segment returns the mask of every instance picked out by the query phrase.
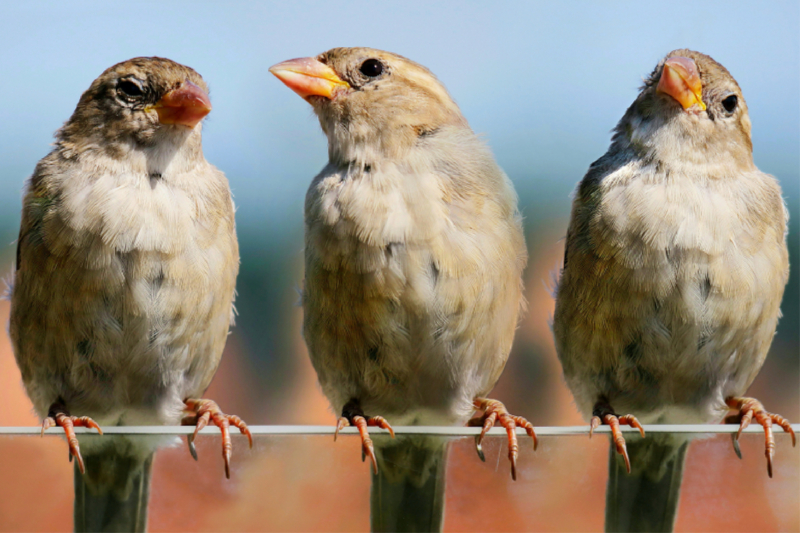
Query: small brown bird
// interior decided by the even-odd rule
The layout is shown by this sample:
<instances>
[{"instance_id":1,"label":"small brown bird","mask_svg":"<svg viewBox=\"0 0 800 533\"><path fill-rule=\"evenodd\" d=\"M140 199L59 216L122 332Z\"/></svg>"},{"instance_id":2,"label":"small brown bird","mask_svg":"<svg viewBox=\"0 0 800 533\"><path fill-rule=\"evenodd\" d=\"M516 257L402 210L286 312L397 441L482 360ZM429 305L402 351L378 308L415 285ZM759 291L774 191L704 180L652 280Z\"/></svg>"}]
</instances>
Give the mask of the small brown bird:
<instances>
[{"instance_id":1,"label":"small brown bird","mask_svg":"<svg viewBox=\"0 0 800 533\"><path fill-rule=\"evenodd\" d=\"M146 494L154 443L107 437L85 441L86 466L73 427L152 425L188 423L200 429L210 421L222 428L225 471L229 476L230 440L229 423L251 436L239 417L223 414L212 400L200 399L216 371L232 320L234 291L239 262L232 198L226 177L203 158L200 123L211 109L206 82L193 70L168 59L135 58L108 68L83 94L73 115L56 134L55 148L41 160L26 185L11 298L10 334L25 388L43 422L43 430L56 425L63 428L76 461L76 530L143 529L146 523ZM144 506L136 501L144 493Z\"/></svg>"},{"instance_id":2,"label":"small brown bird","mask_svg":"<svg viewBox=\"0 0 800 533\"><path fill-rule=\"evenodd\" d=\"M306 197L305 220L306 230L304 308L304 335L322 389L340 417L338 428L353 424L361 431L364 451L378 471L368 424L390 429L389 423L408 425L452 425L465 423L477 408L485 413L471 422L489 429L496 421L508 429L512 475L516 474L517 443L514 429L518 424L534 436L532 426L526 420L509 414L500 402L485 398L498 379L509 355L523 298L521 276L527 256L514 189L482 141L477 137L442 84L426 68L398 55L367 48L335 48L318 56L282 62L269 70L311 104L328 139L329 163L313 181ZM420 464L442 462L423 458L425 453L394 453L396 457L411 456Z\"/></svg>"},{"instance_id":3,"label":"small brown bird","mask_svg":"<svg viewBox=\"0 0 800 533\"><path fill-rule=\"evenodd\" d=\"M606 516L608 531L661 531L673 528L683 461L688 442L673 437L626 442L618 426L626 423L643 431L639 423L719 423L730 408L739 412L735 417L744 429L753 417L765 428L767 465L770 477L775 444L771 428L774 422L795 436L786 419L766 411L757 400L743 397L765 360L780 314L780 303L788 277L787 214L776 179L757 170L752 158L751 125L742 91L728 70L708 56L686 49L671 52L659 63L616 128L609 151L592 165L576 191L557 296L553 330L565 377L578 406L594 427L610 424L616 451L623 456L628 476L621 472L612 452Z\"/></svg>"}]
</instances>

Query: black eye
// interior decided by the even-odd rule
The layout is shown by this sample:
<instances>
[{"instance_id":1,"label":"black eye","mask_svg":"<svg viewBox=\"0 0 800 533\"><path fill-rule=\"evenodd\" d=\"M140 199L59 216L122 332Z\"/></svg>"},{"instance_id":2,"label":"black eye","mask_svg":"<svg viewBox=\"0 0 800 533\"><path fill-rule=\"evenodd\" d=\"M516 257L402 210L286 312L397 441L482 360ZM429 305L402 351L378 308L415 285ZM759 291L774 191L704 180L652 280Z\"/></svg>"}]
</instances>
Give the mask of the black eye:
<instances>
[{"instance_id":1,"label":"black eye","mask_svg":"<svg viewBox=\"0 0 800 533\"><path fill-rule=\"evenodd\" d=\"M728 113L732 113L736 108L738 101L738 97L735 95L731 95L724 99L721 103L724 108Z\"/></svg>"},{"instance_id":2,"label":"black eye","mask_svg":"<svg viewBox=\"0 0 800 533\"><path fill-rule=\"evenodd\" d=\"M135 82L127 80L122 80L118 82L118 88L121 92L127 96L132 97L137 97L142 96L143 92L140 86L135 83Z\"/></svg>"},{"instance_id":3,"label":"black eye","mask_svg":"<svg viewBox=\"0 0 800 533\"><path fill-rule=\"evenodd\" d=\"M364 61L360 67L360 72L368 77L376 77L383 73L384 67L382 63L376 59L369 59Z\"/></svg>"}]
</instances>

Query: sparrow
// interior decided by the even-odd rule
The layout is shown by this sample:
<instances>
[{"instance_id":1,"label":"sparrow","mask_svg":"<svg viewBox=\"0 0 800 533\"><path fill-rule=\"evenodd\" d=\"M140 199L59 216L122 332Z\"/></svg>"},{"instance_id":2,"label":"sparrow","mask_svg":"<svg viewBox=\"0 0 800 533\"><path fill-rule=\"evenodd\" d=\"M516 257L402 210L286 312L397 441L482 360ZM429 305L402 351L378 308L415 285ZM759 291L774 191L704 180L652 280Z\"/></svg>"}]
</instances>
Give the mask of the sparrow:
<instances>
[{"instance_id":1,"label":"sparrow","mask_svg":"<svg viewBox=\"0 0 800 533\"><path fill-rule=\"evenodd\" d=\"M269 70L311 105L328 140L328 163L312 182L305 201L304 337L322 389L339 417L336 431L351 424L357 427L376 474L378 467L367 425L391 430L391 425L453 425L466 423L477 409L484 412L469 423L489 429L497 422L508 430L509 456L514 476L518 446L514 429L520 425L533 437L533 427L527 420L510 414L500 402L487 398L508 359L522 303L522 272L528 257L514 188L485 145L474 132L445 88L428 69L399 55L368 48L334 48L317 56L284 61ZM444 458L426 460L406 449L392 455L414 457L421 463L439 464Z\"/></svg>"},{"instance_id":2,"label":"sparrow","mask_svg":"<svg viewBox=\"0 0 800 533\"><path fill-rule=\"evenodd\" d=\"M674 436L625 442L619 424L634 426L645 437L640 423L701 424L721 422L730 409L738 413L726 420L740 423L740 432L754 419L765 428L767 465L770 478L775 445L771 427L774 422L795 437L787 420L766 410L757 400L743 396L765 360L780 316L780 304L788 276L787 213L777 180L757 169L752 158L751 123L743 93L732 75L710 56L683 48L672 52L659 62L614 130L612 142L606 154L592 164L576 190L566 242L564 261L557 290L553 332L564 375L579 409L594 427L609 424L616 450L623 458L627 476L612 450L605 522L608 531L670 531L676 514L682 467L688 441Z\"/></svg>"},{"instance_id":3,"label":"sparrow","mask_svg":"<svg viewBox=\"0 0 800 533\"><path fill-rule=\"evenodd\" d=\"M139 57L109 67L84 92L72 116L56 134L54 149L39 162L25 186L14 276L10 290L11 309L9 331L23 383L37 413L43 418L42 431L57 425L65 430L71 457L76 458L76 530L126 530L146 528L146 500L154 443L122 438L92 438L85 441L86 462L73 427L81 426L100 430L100 426L192 424L199 430L211 421L222 429L225 472L228 477L231 443L228 427L232 425L251 438L245 423L236 416L224 414L213 401L201 398L218 366L232 320L239 257L231 193L225 175L205 160L202 149L202 120L211 110L207 84L195 70L161 57Z\"/></svg>"}]
</instances>

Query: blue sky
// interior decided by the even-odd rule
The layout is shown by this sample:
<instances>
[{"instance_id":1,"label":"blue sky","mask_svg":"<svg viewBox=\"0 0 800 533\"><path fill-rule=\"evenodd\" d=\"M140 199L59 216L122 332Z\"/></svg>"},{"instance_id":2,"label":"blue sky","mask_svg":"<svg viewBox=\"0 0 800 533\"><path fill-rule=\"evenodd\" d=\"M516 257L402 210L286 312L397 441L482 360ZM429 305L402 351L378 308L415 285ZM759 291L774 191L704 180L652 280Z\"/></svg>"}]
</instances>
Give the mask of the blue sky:
<instances>
[{"instance_id":1,"label":"blue sky","mask_svg":"<svg viewBox=\"0 0 800 533\"><path fill-rule=\"evenodd\" d=\"M641 80L662 56L674 48L689 47L712 55L729 69L742 86L752 117L756 163L781 179L791 206L797 205L800 159L800 48L798 3L674 2L665 3L513 2L281 2L277 3L129 2L7 2L0 9L0 237L16 233L21 183L49 148L53 132L69 117L83 90L108 66L136 55L162 55L193 67L209 82L214 108L203 131L206 157L227 173L237 200L240 231L297 231L302 225L302 198L310 180L326 161L325 141L308 105L269 74L268 67L284 59L316 54L335 46L370 46L400 53L429 67L448 87L476 131L482 133L519 190L525 215L568 216L570 192L589 165L607 149L610 131L635 95Z\"/></svg>"}]
</instances>

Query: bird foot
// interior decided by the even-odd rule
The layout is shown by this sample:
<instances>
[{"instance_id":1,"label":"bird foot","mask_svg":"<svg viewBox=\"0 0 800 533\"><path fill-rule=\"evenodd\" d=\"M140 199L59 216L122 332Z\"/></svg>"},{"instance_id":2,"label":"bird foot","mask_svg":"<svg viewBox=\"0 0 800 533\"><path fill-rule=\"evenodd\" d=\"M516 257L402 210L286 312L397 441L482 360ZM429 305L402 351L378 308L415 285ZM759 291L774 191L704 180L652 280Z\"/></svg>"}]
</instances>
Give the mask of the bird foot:
<instances>
[{"instance_id":1,"label":"bird foot","mask_svg":"<svg viewBox=\"0 0 800 533\"><path fill-rule=\"evenodd\" d=\"M476 449L481 460L486 461L482 450L481 443L486 433L494 426L496 422L506 429L508 435L509 459L511 463L511 471L512 479L516 481L516 464L519 448L515 428L520 427L524 428L533 441L533 447L535 451L538 443L532 424L523 417L510 414L502 402L496 400L481 398L476 398L473 403L475 409L484 411L482 415L475 416L466 423L471 427L482 426L482 431L476 438Z\"/></svg>"},{"instance_id":2,"label":"bird foot","mask_svg":"<svg viewBox=\"0 0 800 533\"><path fill-rule=\"evenodd\" d=\"M186 399L185 404L185 410L190 413L182 419L182 425L195 425L195 431L188 439L190 451L196 461L197 457L193 442L198 432L212 422L219 428L222 434L222 454L224 461L225 472L226 478L230 479L230 461L232 450L232 444L229 430L230 424L238 428L242 434L247 436L250 448L254 447L252 435L245 422L237 416L224 414L214 401L206 399Z\"/></svg>"},{"instance_id":3,"label":"bird foot","mask_svg":"<svg viewBox=\"0 0 800 533\"><path fill-rule=\"evenodd\" d=\"M80 452L79 442L74 431L74 427L84 427L96 429L101 436L103 434L102 430L94 420L87 416L79 417L71 416L64 405L59 403L54 403L50 408L47 417L43 420L41 433L43 437L45 431L52 427L58 426L63 428L67 438L70 454L70 458L75 457L81 474L85 474L85 468L83 459Z\"/></svg>"},{"instance_id":4,"label":"bird foot","mask_svg":"<svg viewBox=\"0 0 800 533\"><path fill-rule=\"evenodd\" d=\"M621 425L628 425L639 430L642 438L645 438L645 431L635 416L630 414L622 416L615 414L611 408L611 406L604 402L598 402L595 406L590 424L589 436L592 437L594 430L602 424L610 426L612 437L617 453L623 456L626 466L627 473L631 473L631 466L624 437L620 428Z\"/></svg>"},{"instance_id":5,"label":"bird foot","mask_svg":"<svg viewBox=\"0 0 800 533\"><path fill-rule=\"evenodd\" d=\"M369 455L374 473L378 474L378 469L373 442L369 435L368 426L379 427L388 431L393 439L395 437L394 430L385 418L378 416L370 417L365 415L361 409L357 401L350 401L344 406L341 417L338 419L336 429L334 435L335 442L339 433L344 427L350 426L354 426L358 429L362 443L362 462Z\"/></svg>"},{"instance_id":6,"label":"bird foot","mask_svg":"<svg viewBox=\"0 0 800 533\"><path fill-rule=\"evenodd\" d=\"M731 397L726 399L726 403L731 410L738 410L737 414L726 417L725 423L739 424L739 428L734 441L734 448L736 452L739 437L744 429L749 426L753 418L764 428L765 436L765 453L767 460L768 477L773 478L773 470L772 466L775 448L775 441L772 429L772 423L778 424L783 430L791 435L793 448L796 444L795 434L788 420L777 414L767 412L759 401L753 398L741 397ZM741 456L740 451L737 455Z\"/></svg>"}]
</instances>

